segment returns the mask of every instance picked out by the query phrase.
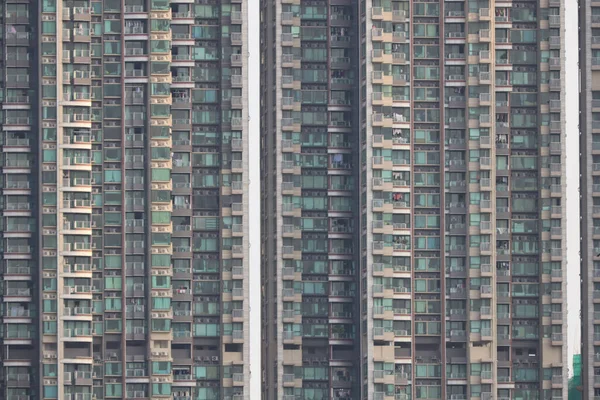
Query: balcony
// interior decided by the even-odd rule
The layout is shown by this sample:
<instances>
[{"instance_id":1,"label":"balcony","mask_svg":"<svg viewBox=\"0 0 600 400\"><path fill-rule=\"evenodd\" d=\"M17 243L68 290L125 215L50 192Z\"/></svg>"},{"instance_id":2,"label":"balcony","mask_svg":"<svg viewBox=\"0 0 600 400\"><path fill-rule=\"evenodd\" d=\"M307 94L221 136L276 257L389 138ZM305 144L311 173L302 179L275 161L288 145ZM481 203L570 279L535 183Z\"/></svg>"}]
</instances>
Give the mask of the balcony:
<instances>
[{"instance_id":1,"label":"balcony","mask_svg":"<svg viewBox=\"0 0 600 400\"><path fill-rule=\"evenodd\" d=\"M148 398L148 396L145 391L128 391L126 392L128 400L129 399L144 399Z\"/></svg>"},{"instance_id":2,"label":"balcony","mask_svg":"<svg viewBox=\"0 0 600 400\"><path fill-rule=\"evenodd\" d=\"M124 28L124 33L127 34L138 34L136 35L143 34L141 35L148 33L144 28L143 26L136 26L130 25L132 26L126 25Z\"/></svg>"},{"instance_id":3,"label":"balcony","mask_svg":"<svg viewBox=\"0 0 600 400\"><path fill-rule=\"evenodd\" d=\"M125 117L125 125L128 126L144 126L146 122L145 119L146 113L142 112L131 112L133 113L126 114ZM144 136L140 135L140 138L143 142L143 137ZM175 125L176 120L172 121Z\"/></svg>"},{"instance_id":4,"label":"balcony","mask_svg":"<svg viewBox=\"0 0 600 400\"><path fill-rule=\"evenodd\" d=\"M63 114L63 122L66 123L91 123L91 114L82 114L78 113L76 114Z\"/></svg>"},{"instance_id":5,"label":"balcony","mask_svg":"<svg viewBox=\"0 0 600 400\"><path fill-rule=\"evenodd\" d=\"M5 291L5 296L16 297L30 297L31 295L31 289L29 288L15 288L7 287Z\"/></svg>"},{"instance_id":6,"label":"balcony","mask_svg":"<svg viewBox=\"0 0 600 400\"><path fill-rule=\"evenodd\" d=\"M19 254L24 253L22 254L27 254L31 252L31 247L26 245L7 245L6 250L5 252L8 253L12 254L14 253Z\"/></svg>"},{"instance_id":7,"label":"balcony","mask_svg":"<svg viewBox=\"0 0 600 400\"><path fill-rule=\"evenodd\" d=\"M66 295L74 295L89 294L91 295L92 290L92 286L86 285L76 285L74 286L65 286L63 287L65 296Z\"/></svg>"},{"instance_id":8,"label":"balcony","mask_svg":"<svg viewBox=\"0 0 600 400\"><path fill-rule=\"evenodd\" d=\"M125 13L144 13L145 11L145 7L142 5L125 5L125 8L124 6Z\"/></svg>"},{"instance_id":9,"label":"balcony","mask_svg":"<svg viewBox=\"0 0 600 400\"><path fill-rule=\"evenodd\" d=\"M7 104L17 104L28 105L30 100L29 96L8 95L7 95L5 100L4 103Z\"/></svg>"},{"instance_id":10,"label":"balcony","mask_svg":"<svg viewBox=\"0 0 600 400\"><path fill-rule=\"evenodd\" d=\"M91 40L90 35L94 33L91 29L75 28L71 29L73 30L63 29L63 40L67 40L71 39L75 42L90 42Z\"/></svg>"},{"instance_id":11,"label":"balcony","mask_svg":"<svg viewBox=\"0 0 600 400\"><path fill-rule=\"evenodd\" d=\"M393 10L392 13L392 18L394 22L403 23L406 21L406 11L404 10Z\"/></svg>"},{"instance_id":12,"label":"balcony","mask_svg":"<svg viewBox=\"0 0 600 400\"><path fill-rule=\"evenodd\" d=\"M90 157L82 156L76 156L72 157L63 157L63 165L66 166L91 166L91 159Z\"/></svg>"},{"instance_id":13,"label":"balcony","mask_svg":"<svg viewBox=\"0 0 600 400\"><path fill-rule=\"evenodd\" d=\"M29 64L30 58L28 53L9 53L7 54L6 55L6 66L9 67L25 67L29 66Z\"/></svg>"},{"instance_id":14,"label":"balcony","mask_svg":"<svg viewBox=\"0 0 600 400\"><path fill-rule=\"evenodd\" d=\"M64 222L63 227L64 230L73 230L86 229L90 229L92 228L90 220L76 221L68 221L68 220Z\"/></svg>"},{"instance_id":15,"label":"balcony","mask_svg":"<svg viewBox=\"0 0 600 400\"><path fill-rule=\"evenodd\" d=\"M242 17L242 13L239 11L231 11L231 16L230 14L231 22L234 24L241 24L243 20Z\"/></svg>"},{"instance_id":16,"label":"balcony","mask_svg":"<svg viewBox=\"0 0 600 400\"><path fill-rule=\"evenodd\" d=\"M235 66L241 66L243 61L243 58L241 54L232 54L230 58L231 64Z\"/></svg>"},{"instance_id":17,"label":"balcony","mask_svg":"<svg viewBox=\"0 0 600 400\"><path fill-rule=\"evenodd\" d=\"M563 317L563 313L561 312L552 312L551 315L551 319L554 321L562 321Z\"/></svg>"},{"instance_id":18,"label":"balcony","mask_svg":"<svg viewBox=\"0 0 600 400\"><path fill-rule=\"evenodd\" d=\"M92 269L92 268L91 264L83 263L76 263L74 264L65 264L63 268L64 273L78 273L80 272L91 273Z\"/></svg>"},{"instance_id":19,"label":"balcony","mask_svg":"<svg viewBox=\"0 0 600 400\"><path fill-rule=\"evenodd\" d=\"M481 252L487 252L491 251L491 243L489 242L481 242L479 247Z\"/></svg>"},{"instance_id":20,"label":"balcony","mask_svg":"<svg viewBox=\"0 0 600 400\"><path fill-rule=\"evenodd\" d=\"M11 24L29 24L30 22L29 20L30 16L28 11L26 10L18 10L16 11L6 11L5 20L6 23Z\"/></svg>"},{"instance_id":21,"label":"balcony","mask_svg":"<svg viewBox=\"0 0 600 400\"><path fill-rule=\"evenodd\" d=\"M18 232L30 232L33 228L31 225L27 224L19 224L7 223L5 227L5 231L13 233Z\"/></svg>"},{"instance_id":22,"label":"balcony","mask_svg":"<svg viewBox=\"0 0 600 400\"><path fill-rule=\"evenodd\" d=\"M87 64L91 63L91 54L90 50L84 50L76 49L72 51L73 57L73 62L76 63L80 63Z\"/></svg>"},{"instance_id":23,"label":"balcony","mask_svg":"<svg viewBox=\"0 0 600 400\"><path fill-rule=\"evenodd\" d=\"M87 208L91 207L91 200L83 199L72 199L70 200L64 200L63 203L63 207L66 208Z\"/></svg>"},{"instance_id":24,"label":"balcony","mask_svg":"<svg viewBox=\"0 0 600 400\"><path fill-rule=\"evenodd\" d=\"M30 168L33 164L34 163L30 160L25 158L8 158L8 156L7 156L4 161L4 167L25 168Z\"/></svg>"},{"instance_id":25,"label":"balcony","mask_svg":"<svg viewBox=\"0 0 600 400\"><path fill-rule=\"evenodd\" d=\"M74 7L71 9L71 13L73 17L73 19L77 21L77 20L88 21L90 20L91 16L92 9L89 7Z\"/></svg>"},{"instance_id":26,"label":"balcony","mask_svg":"<svg viewBox=\"0 0 600 400\"><path fill-rule=\"evenodd\" d=\"M146 54L144 48L135 47L131 47L129 48L125 48L125 55L128 56L143 56Z\"/></svg>"},{"instance_id":27,"label":"balcony","mask_svg":"<svg viewBox=\"0 0 600 400\"><path fill-rule=\"evenodd\" d=\"M446 38L451 39L465 39L466 35L464 31L463 32L459 32L457 31L455 32L446 32Z\"/></svg>"},{"instance_id":28,"label":"balcony","mask_svg":"<svg viewBox=\"0 0 600 400\"><path fill-rule=\"evenodd\" d=\"M242 118L237 118L233 117L235 118L231 118L231 127L234 129L241 129L243 125L242 120Z\"/></svg>"},{"instance_id":29,"label":"balcony","mask_svg":"<svg viewBox=\"0 0 600 400\"><path fill-rule=\"evenodd\" d=\"M30 379L30 375L28 374L7 374L6 377L6 382L7 386L12 387L27 387L31 384Z\"/></svg>"},{"instance_id":30,"label":"balcony","mask_svg":"<svg viewBox=\"0 0 600 400\"><path fill-rule=\"evenodd\" d=\"M172 58L173 62L182 61L193 61L192 55L191 54L187 54L184 53L180 54L176 54L172 55ZM191 83L192 79L190 78L188 76L186 81L190 81Z\"/></svg>"},{"instance_id":31,"label":"balcony","mask_svg":"<svg viewBox=\"0 0 600 400\"><path fill-rule=\"evenodd\" d=\"M29 75L21 74L15 74L11 75L7 75L6 79L5 84L7 88L29 88L29 81L30 83Z\"/></svg>"},{"instance_id":32,"label":"balcony","mask_svg":"<svg viewBox=\"0 0 600 400\"><path fill-rule=\"evenodd\" d=\"M91 186L91 178L74 178L70 179L63 179L63 187L68 188L83 188L89 186Z\"/></svg>"},{"instance_id":33,"label":"balcony","mask_svg":"<svg viewBox=\"0 0 600 400\"><path fill-rule=\"evenodd\" d=\"M27 265L22 265L24 266L6 266L5 269L5 275L30 275L31 273L31 267Z\"/></svg>"},{"instance_id":34,"label":"balcony","mask_svg":"<svg viewBox=\"0 0 600 400\"><path fill-rule=\"evenodd\" d=\"M449 338L454 339L462 339L466 338L466 331L464 330L450 330L447 335Z\"/></svg>"},{"instance_id":35,"label":"balcony","mask_svg":"<svg viewBox=\"0 0 600 400\"><path fill-rule=\"evenodd\" d=\"M29 46L30 33L26 32L7 32L5 35L5 41L7 45Z\"/></svg>"},{"instance_id":36,"label":"balcony","mask_svg":"<svg viewBox=\"0 0 600 400\"><path fill-rule=\"evenodd\" d=\"M145 70L141 69L126 69L125 72L125 77L143 77L147 76Z\"/></svg>"},{"instance_id":37,"label":"balcony","mask_svg":"<svg viewBox=\"0 0 600 400\"><path fill-rule=\"evenodd\" d=\"M64 329L63 332L65 338L74 338L90 336L92 335L92 330L88 328L77 328L71 329L67 328L69 329Z\"/></svg>"},{"instance_id":38,"label":"balcony","mask_svg":"<svg viewBox=\"0 0 600 400\"><path fill-rule=\"evenodd\" d=\"M483 297L487 297L491 296L492 292L492 286L490 285L481 285L480 288L480 295Z\"/></svg>"},{"instance_id":39,"label":"balcony","mask_svg":"<svg viewBox=\"0 0 600 400\"><path fill-rule=\"evenodd\" d=\"M562 207L560 206L552 206L551 209L551 213L554 214L558 215L562 214Z\"/></svg>"},{"instance_id":40,"label":"balcony","mask_svg":"<svg viewBox=\"0 0 600 400\"><path fill-rule=\"evenodd\" d=\"M64 316L71 316L75 317L80 316L91 316L92 312L92 308L90 307L65 307L64 310Z\"/></svg>"},{"instance_id":41,"label":"balcony","mask_svg":"<svg viewBox=\"0 0 600 400\"><path fill-rule=\"evenodd\" d=\"M27 330L6 330L4 334L4 336L5 340L9 339L18 340L29 340L33 338L33 331Z\"/></svg>"}]
</instances>

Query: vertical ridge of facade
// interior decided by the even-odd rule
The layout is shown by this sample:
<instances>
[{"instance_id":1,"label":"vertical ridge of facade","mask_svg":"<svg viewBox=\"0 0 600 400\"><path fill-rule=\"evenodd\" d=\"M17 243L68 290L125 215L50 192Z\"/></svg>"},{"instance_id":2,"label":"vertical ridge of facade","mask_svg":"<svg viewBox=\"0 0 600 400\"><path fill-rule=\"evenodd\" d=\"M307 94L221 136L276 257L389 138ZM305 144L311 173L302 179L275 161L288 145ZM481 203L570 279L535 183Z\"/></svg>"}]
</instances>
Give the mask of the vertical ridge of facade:
<instances>
[{"instance_id":1,"label":"vertical ridge of facade","mask_svg":"<svg viewBox=\"0 0 600 400\"><path fill-rule=\"evenodd\" d=\"M355 4L341 1L262 0L261 114L263 195L263 399L472 399L567 398L565 193L564 52L564 3L560 1L362 1ZM338 305L353 313L340 320ZM340 291L339 282L353 286L353 292ZM352 338L351 342L338 341L342 332ZM339 189L340 178L352 185ZM339 270L339 260L352 261ZM342 132L345 146L335 141ZM361 349L358 355L341 350Z\"/></svg>"},{"instance_id":2,"label":"vertical ridge of facade","mask_svg":"<svg viewBox=\"0 0 600 400\"><path fill-rule=\"evenodd\" d=\"M600 192L600 133L597 126L600 116L600 3L593 0L578 2L579 76L579 129L580 207L581 315L582 390L584 399L593 399L600 398L600 229Z\"/></svg>"}]
</instances>

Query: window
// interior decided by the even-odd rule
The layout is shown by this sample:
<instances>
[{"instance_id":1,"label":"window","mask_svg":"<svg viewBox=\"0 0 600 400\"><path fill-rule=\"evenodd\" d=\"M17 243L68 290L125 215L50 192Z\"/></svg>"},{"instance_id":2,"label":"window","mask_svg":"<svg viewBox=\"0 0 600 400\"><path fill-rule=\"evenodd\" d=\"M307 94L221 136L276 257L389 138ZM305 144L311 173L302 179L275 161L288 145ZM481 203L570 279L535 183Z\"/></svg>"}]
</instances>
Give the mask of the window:
<instances>
[{"instance_id":1,"label":"window","mask_svg":"<svg viewBox=\"0 0 600 400\"><path fill-rule=\"evenodd\" d=\"M54 385L50 386L46 385L44 385L43 390L43 397L46 398L52 399L54 398L58 398L58 387ZM55 374L52 376L56 376L56 372ZM19 396L14 396L17 397Z\"/></svg>"},{"instance_id":2,"label":"window","mask_svg":"<svg viewBox=\"0 0 600 400\"><path fill-rule=\"evenodd\" d=\"M121 298L106 298L105 301L105 310L108 311L118 311L118 312L122 311L122 302Z\"/></svg>"},{"instance_id":3,"label":"window","mask_svg":"<svg viewBox=\"0 0 600 400\"><path fill-rule=\"evenodd\" d=\"M152 331L166 332L170 331L171 327L171 320L163 319L152 319Z\"/></svg>"},{"instance_id":4,"label":"window","mask_svg":"<svg viewBox=\"0 0 600 400\"><path fill-rule=\"evenodd\" d=\"M168 169L163 169L156 168L152 169L152 182L155 182L160 181L165 182L170 180L170 170Z\"/></svg>"},{"instance_id":5,"label":"window","mask_svg":"<svg viewBox=\"0 0 600 400\"><path fill-rule=\"evenodd\" d=\"M152 362L152 373L154 374L158 374L163 375L172 373L171 372L171 362L161 361L159 362Z\"/></svg>"}]
</instances>

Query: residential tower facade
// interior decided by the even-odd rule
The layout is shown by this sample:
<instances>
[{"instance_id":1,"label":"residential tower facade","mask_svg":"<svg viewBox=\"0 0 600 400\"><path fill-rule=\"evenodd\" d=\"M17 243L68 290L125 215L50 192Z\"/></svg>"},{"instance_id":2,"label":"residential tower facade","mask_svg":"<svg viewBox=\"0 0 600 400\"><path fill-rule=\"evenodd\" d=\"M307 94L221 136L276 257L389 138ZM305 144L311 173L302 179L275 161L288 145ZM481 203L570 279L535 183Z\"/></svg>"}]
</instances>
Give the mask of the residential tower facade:
<instances>
[{"instance_id":1,"label":"residential tower facade","mask_svg":"<svg viewBox=\"0 0 600 400\"><path fill-rule=\"evenodd\" d=\"M567 398L565 219L564 58L564 4L560 1L310 1L264 0L261 4L262 40L262 125L263 339L262 377L264 399L546 399Z\"/></svg>"},{"instance_id":2,"label":"residential tower facade","mask_svg":"<svg viewBox=\"0 0 600 400\"><path fill-rule=\"evenodd\" d=\"M249 399L248 318L248 185L247 36L247 1L144 1L31 1L13 0L2 4L2 89L2 262L2 398L15 400L42 399L84 400L116 398L235 399Z\"/></svg>"}]
</instances>

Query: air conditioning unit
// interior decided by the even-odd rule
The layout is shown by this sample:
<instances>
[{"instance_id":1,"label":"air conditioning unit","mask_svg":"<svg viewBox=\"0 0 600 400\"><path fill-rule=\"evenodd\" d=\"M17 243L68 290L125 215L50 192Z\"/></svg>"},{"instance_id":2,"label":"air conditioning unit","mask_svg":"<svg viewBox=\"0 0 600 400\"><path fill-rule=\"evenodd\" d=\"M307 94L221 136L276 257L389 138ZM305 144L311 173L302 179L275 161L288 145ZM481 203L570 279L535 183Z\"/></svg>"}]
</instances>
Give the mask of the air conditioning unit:
<instances>
[{"instance_id":1,"label":"air conditioning unit","mask_svg":"<svg viewBox=\"0 0 600 400\"><path fill-rule=\"evenodd\" d=\"M219 361L219 356L212 356L212 361Z\"/></svg>"},{"instance_id":2,"label":"air conditioning unit","mask_svg":"<svg viewBox=\"0 0 600 400\"><path fill-rule=\"evenodd\" d=\"M52 254L53 252L49 250L44 250L43 252L43 256L52 256Z\"/></svg>"}]
</instances>

